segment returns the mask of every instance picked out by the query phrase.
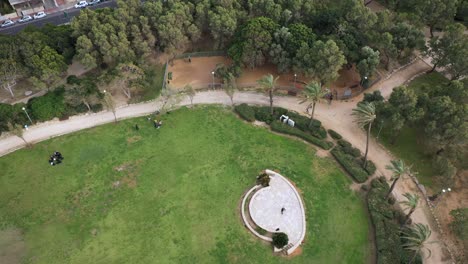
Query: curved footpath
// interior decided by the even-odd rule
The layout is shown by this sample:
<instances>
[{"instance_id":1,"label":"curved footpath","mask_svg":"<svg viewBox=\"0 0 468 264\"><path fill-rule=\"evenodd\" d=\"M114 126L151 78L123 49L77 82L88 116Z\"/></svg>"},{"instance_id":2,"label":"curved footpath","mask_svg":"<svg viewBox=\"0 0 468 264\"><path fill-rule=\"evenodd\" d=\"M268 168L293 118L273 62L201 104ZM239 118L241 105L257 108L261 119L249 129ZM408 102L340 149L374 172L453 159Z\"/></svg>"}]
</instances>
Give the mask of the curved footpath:
<instances>
[{"instance_id":1,"label":"curved footpath","mask_svg":"<svg viewBox=\"0 0 468 264\"><path fill-rule=\"evenodd\" d=\"M362 95L349 101L333 102L331 106L324 104L317 105L315 112L316 118L320 120L326 129L332 129L338 132L347 140L362 151L365 149L366 135L353 121L351 114L352 110L361 99ZM76 116L64 121L50 121L30 127L23 135L28 142L34 143L95 126L113 122L114 118L112 112L101 112L95 114ZM366 92L381 90L383 95L388 97L394 87L404 84L408 80L421 73L428 70L429 66L419 59L396 73L389 78L381 81ZM377 169L376 175L383 175L389 180L391 176L385 168L394 157L372 138L369 147L369 153L372 160L376 165ZM153 102L130 105L119 108L116 113L118 118L122 119L147 115L156 111L162 105L159 100ZM197 93L194 99L194 104L218 104L231 105L230 98L222 91L207 91ZM433 222L427 204L423 203L412 215L413 222L431 225L432 232L431 241L442 241L437 228ZM248 92L237 92L234 99L236 104L243 103L265 105L269 105L268 97L263 94ZM24 142L16 136L0 137L0 157L25 146ZM442 243L435 243L427 245L432 252L430 257L424 260L424 263L433 264L452 263L450 257L443 255ZM281 96L274 99L275 105L305 114L305 105L300 103L297 97ZM409 179L400 181L396 186L394 192L395 197L400 201L404 200L403 194L407 192L417 192L418 190L414 183ZM179 105L190 105L189 99L185 98Z\"/></svg>"}]
</instances>

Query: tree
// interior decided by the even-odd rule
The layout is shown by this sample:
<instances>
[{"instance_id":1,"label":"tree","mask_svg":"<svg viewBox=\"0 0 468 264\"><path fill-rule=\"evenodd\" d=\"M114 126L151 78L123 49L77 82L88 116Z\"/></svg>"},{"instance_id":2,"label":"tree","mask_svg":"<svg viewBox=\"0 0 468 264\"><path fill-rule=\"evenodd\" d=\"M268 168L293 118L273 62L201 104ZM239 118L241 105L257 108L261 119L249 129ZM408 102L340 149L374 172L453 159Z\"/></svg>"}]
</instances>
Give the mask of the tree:
<instances>
[{"instance_id":1,"label":"tree","mask_svg":"<svg viewBox=\"0 0 468 264\"><path fill-rule=\"evenodd\" d=\"M306 85L304 90L303 93L305 97L305 100L313 101L308 105L307 109L313 108L312 109L309 125L309 129L312 125L316 103L320 101L327 93L318 83L314 82L311 82Z\"/></svg>"},{"instance_id":2,"label":"tree","mask_svg":"<svg viewBox=\"0 0 468 264\"><path fill-rule=\"evenodd\" d=\"M403 127L408 123L413 123L422 118L424 114L424 110L418 104L418 98L416 94L413 90L408 88L404 86L401 86L394 89L383 112L385 112L384 116L386 117L387 124L393 132L393 137L390 143L394 144L400 133Z\"/></svg>"},{"instance_id":3,"label":"tree","mask_svg":"<svg viewBox=\"0 0 468 264\"><path fill-rule=\"evenodd\" d=\"M215 41L214 47L218 49L225 47L225 45L231 38L234 34L237 27L237 11L231 6L227 8L221 6L217 6L213 9L208 9L208 17L209 29Z\"/></svg>"},{"instance_id":4,"label":"tree","mask_svg":"<svg viewBox=\"0 0 468 264\"><path fill-rule=\"evenodd\" d=\"M449 23L453 21L457 10L457 0L416 0L415 11L428 26L429 26L431 37L434 37L433 33L435 26L443 27Z\"/></svg>"},{"instance_id":5,"label":"tree","mask_svg":"<svg viewBox=\"0 0 468 264\"><path fill-rule=\"evenodd\" d=\"M376 118L375 107L374 103L362 102L357 105L357 107L352 110L352 115L355 116L355 120L358 125L363 128L367 126L368 130L367 133L366 148L364 158L364 162L363 166L366 170L367 166L367 160L369 141L372 124Z\"/></svg>"},{"instance_id":6,"label":"tree","mask_svg":"<svg viewBox=\"0 0 468 264\"><path fill-rule=\"evenodd\" d=\"M116 109L116 105L114 100L110 92L107 92L105 89L104 91L104 103L107 109L107 110L112 112L114 116L114 122L117 123Z\"/></svg>"},{"instance_id":7,"label":"tree","mask_svg":"<svg viewBox=\"0 0 468 264\"><path fill-rule=\"evenodd\" d=\"M287 245L289 241L288 235L282 232L278 232L280 233L274 233L272 237L272 242L275 247L280 249Z\"/></svg>"},{"instance_id":8,"label":"tree","mask_svg":"<svg viewBox=\"0 0 468 264\"><path fill-rule=\"evenodd\" d=\"M19 74L17 62L11 59L0 59L0 84L5 90L9 92L12 98L14 98L13 88L16 84L16 80L17 80Z\"/></svg>"},{"instance_id":9,"label":"tree","mask_svg":"<svg viewBox=\"0 0 468 264\"><path fill-rule=\"evenodd\" d=\"M236 79L233 74L229 72L227 77L224 80L224 90L225 92L229 97L231 101L231 104L234 105L234 95L237 89L237 86Z\"/></svg>"},{"instance_id":10,"label":"tree","mask_svg":"<svg viewBox=\"0 0 468 264\"><path fill-rule=\"evenodd\" d=\"M311 48L307 43L303 43L296 55L295 62L295 67L306 75L312 75L319 81L321 86L336 79L339 75L338 72L346 62L346 60L342 52L333 40L329 40L326 42L316 41Z\"/></svg>"},{"instance_id":11,"label":"tree","mask_svg":"<svg viewBox=\"0 0 468 264\"><path fill-rule=\"evenodd\" d=\"M193 88L190 84L187 84L186 86L185 84L184 91L189 98L192 106L193 106L193 101L194 97L196 94L195 90Z\"/></svg>"},{"instance_id":12,"label":"tree","mask_svg":"<svg viewBox=\"0 0 468 264\"><path fill-rule=\"evenodd\" d=\"M267 74L269 75L265 75L259 80L257 82L260 86L263 89L267 92L269 96L270 106L270 112L272 116L273 114L273 94L276 90L277 89L276 85L277 79L278 81L279 76L275 78L272 74Z\"/></svg>"},{"instance_id":13,"label":"tree","mask_svg":"<svg viewBox=\"0 0 468 264\"><path fill-rule=\"evenodd\" d=\"M379 63L380 59L380 55L379 51L375 51L371 48L367 46L363 47L362 47L360 54L360 58L359 61L356 66L362 80L365 77L370 77Z\"/></svg>"},{"instance_id":14,"label":"tree","mask_svg":"<svg viewBox=\"0 0 468 264\"><path fill-rule=\"evenodd\" d=\"M237 60L242 63L247 65L252 68L263 65L267 60L273 37L273 34L279 26L275 22L268 18L264 17L258 17L248 21L240 30L240 31L229 51L230 56L236 61Z\"/></svg>"},{"instance_id":15,"label":"tree","mask_svg":"<svg viewBox=\"0 0 468 264\"><path fill-rule=\"evenodd\" d=\"M98 90L96 85L93 81L89 80L80 80L76 83L70 84L65 93L65 99L67 103L75 107L81 104L83 104L87 107L89 112L92 112L91 105L98 103L100 100L99 90Z\"/></svg>"},{"instance_id":16,"label":"tree","mask_svg":"<svg viewBox=\"0 0 468 264\"><path fill-rule=\"evenodd\" d=\"M390 33L392 36L392 41L397 53L397 57L401 59L403 53L411 54L414 49L424 47L425 45L424 35L422 31L414 26L405 21L398 22L390 29Z\"/></svg>"},{"instance_id":17,"label":"tree","mask_svg":"<svg viewBox=\"0 0 468 264\"><path fill-rule=\"evenodd\" d=\"M375 43L376 41L376 46L385 57L385 65L386 69L388 69L390 64L391 58L392 58L396 57L397 53L397 49L394 44L393 40L393 36L388 32L384 32L386 33L381 34L377 37L376 38Z\"/></svg>"},{"instance_id":18,"label":"tree","mask_svg":"<svg viewBox=\"0 0 468 264\"><path fill-rule=\"evenodd\" d=\"M468 63L466 58L468 57L468 35L464 34L465 28L462 24L456 23L446 27L445 34L441 37L435 37L430 40L428 48L424 55L431 58L431 62L433 65L431 72L435 70L437 66L443 68L445 72L451 75L453 80L468 75Z\"/></svg>"},{"instance_id":19,"label":"tree","mask_svg":"<svg viewBox=\"0 0 468 264\"><path fill-rule=\"evenodd\" d=\"M407 223L410 218L410 217L417 207L419 202L419 195L416 194L406 193L402 195L408 200L400 202L401 205L402 203L405 207L405 209L409 209L409 211L406 216L405 219L405 223Z\"/></svg>"},{"instance_id":20,"label":"tree","mask_svg":"<svg viewBox=\"0 0 468 264\"><path fill-rule=\"evenodd\" d=\"M410 168L406 166L404 162L401 160L392 160L390 165L386 165L386 169L392 172L392 178L391 178L393 181L389 190L386 196L386 200L388 198L392 192L398 180L402 177L410 174Z\"/></svg>"},{"instance_id":21,"label":"tree","mask_svg":"<svg viewBox=\"0 0 468 264\"><path fill-rule=\"evenodd\" d=\"M287 72L291 68L292 62L292 56L289 54L287 46L290 38L292 37L292 35L287 28L283 27L276 31L273 35L273 42L270 49L269 55L273 63L277 65L278 72L283 73Z\"/></svg>"},{"instance_id":22,"label":"tree","mask_svg":"<svg viewBox=\"0 0 468 264\"><path fill-rule=\"evenodd\" d=\"M129 99L131 99L132 94L132 90L134 90L139 85L138 81L144 76L144 72L141 68L137 66L132 63L123 63L125 64L120 64L116 67L119 72L119 76L116 83L117 85L123 92L127 97Z\"/></svg>"},{"instance_id":23,"label":"tree","mask_svg":"<svg viewBox=\"0 0 468 264\"><path fill-rule=\"evenodd\" d=\"M66 65L63 56L59 54L54 50L48 46L44 46L38 54L33 55L30 59L31 64L30 67L32 68L34 77L37 78L32 79L38 86L47 87L47 89L59 80L61 75L66 69Z\"/></svg>"},{"instance_id":24,"label":"tree","mask_svg":"<svg viewBox=\"0 0 468 264\"><path fill-rule=\"evenodd\" d=\"M10 123L8 123L8 130L14 135L22 139L28 147L29 144L25 139L23 135L23 130L22 126L21 126L17 124L14 125Z\"/></svg>"},{"instance_id":25,"label":"tree","mask_svg":"<svg viewBox=\"0 0 468 264\"><path fill-rule=\"evenodd\" d=\"M180 97L179 94L168 86L166 88L162 90L161 94L162 104L160 108L160 113L164 114L169 111L180 101Z\"/></svg>"},{"instance_id":26,"label":"tree","mask_svg":"<svg viewBox=\"0 0 468 264\"><path fill-rule=\"evenodd\" d=\"M429 254L429 258L431 254L430 248L427 248L427 244L433 243L437 242L435 241L427 242L431 235L431 231L429 227L420 223L418 223L413 226L402 231L402 238L407 241L403 244L404 248L414 252L414 253L409 263L410 264L413 262L417 255L422 253L425 249Z\"/></svg>"},{"instance_id":27,"label":"tree","mask_svg":"<svg viewBox=\"0 0 468 264\"><path fill-rule=\"evenodd\" d=\"M434 143L440 147L439 151L448 145L450 145L458 141L462 141L468 137L468 132L466 120L466 117L468 113L468 106L465 104L458 104L452 100L449 96L438 96L436 97L430 98L426 105L426 114L424 118L425 126L424 132L432 139Z\"/></svg>"}]
</instances>

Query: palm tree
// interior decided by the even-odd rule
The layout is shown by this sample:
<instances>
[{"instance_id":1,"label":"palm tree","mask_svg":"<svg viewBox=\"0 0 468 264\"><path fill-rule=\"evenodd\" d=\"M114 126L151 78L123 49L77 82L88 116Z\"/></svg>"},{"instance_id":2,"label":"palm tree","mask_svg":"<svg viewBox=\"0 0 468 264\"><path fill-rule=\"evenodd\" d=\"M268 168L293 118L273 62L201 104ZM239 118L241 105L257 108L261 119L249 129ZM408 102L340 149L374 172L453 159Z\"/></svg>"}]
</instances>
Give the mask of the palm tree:
<instances>
[{"instance_id":1,"label":"palm tree","mask_svg":"<svg viewBox=\"0 0 468 264\"><path fill-rule=\"evenodd\" d=\"M386 165L386 169L391 171L392 173L392 178L391 178L393 181L389 190L386 196L387 200L389 196L392 192L398 180L403 176L410 173L410 168L407 166L405 164L402 160L392 160L390 165Z\"/></svg>"},{"instance_id":2,"label":"palm tree","mask_svg":"<svg viewBox=\"0 0 468 264\"><path fill-rule=\"evenodd\" d=\"M413 251L414 253L409 263L410 264L413 262L417 255L421 253L425 248L429 254L429 258L431 255L431 251L425 246L430 243L435 243L436 241L427 242L427 241L431 235L431 231L429 227L420 223L418 223L402 232L403 235L402 238L407 241L403 245L404 248Z\"/></svg>"},{"instance_id":3,"label":"palm tree","mask_svg":"<svg viewBox=\"0 0 468 264\"><path fill-rule=\"evenodd\" d=\"M260 79L256 82L261 86L261 88L268 92L270 101L270 110L272 116L273 114L273 93L276 89L276 83L279 77L278 75L276 78L271 74L267 74L269 75L265 75Z\"/></svg>"},{"instance_id":4,"label":"palm tree","mask_svg":"<svg viewBox=\"0 0 468 264\"><path fill-rule=\"evenodd\" d=\"M359 103L357 107L352 110L354 112L351 114L355 116L355 120L359 126L363 128L366 126L368 126L367 136L366 147L364 158L364 162L363 166L366 170L367 166L367 160L369 141L372 124L375 119L376 119L375 106L373 103L363 102L365 103Z\"/></svg>"},{"instance_id":5,"label":"palm tree","mask_svg":"<svg viewBox=\"0 0 468 264\"><path fill-rule=\"evenodd\" d=\"M404 224L405 223L407 223L410 217L417 207L419 202L419 195L416 194L406 193L402 195L408 199L405 201L399 202L405 206L404 210L405 209L409 209L409 211L405 218Z\"/></svg>"},{"instance_id":6,"label":"palm tree","mask_svg":"<svg viewBox=\"0 0 468 264\"><path fill-rule=\"evenodd\" d=\"M322 98L327 92L321 88L321 87L318 83L314 82L309 82L305 87L304 91L303 91L305 98L306 102L308 100L312 101L312 103L308 105L307 110L312 107L312 111L310 119L309 127L311 127L314 115L316 103L320 101Z\"/></svg>"}]
</instances>

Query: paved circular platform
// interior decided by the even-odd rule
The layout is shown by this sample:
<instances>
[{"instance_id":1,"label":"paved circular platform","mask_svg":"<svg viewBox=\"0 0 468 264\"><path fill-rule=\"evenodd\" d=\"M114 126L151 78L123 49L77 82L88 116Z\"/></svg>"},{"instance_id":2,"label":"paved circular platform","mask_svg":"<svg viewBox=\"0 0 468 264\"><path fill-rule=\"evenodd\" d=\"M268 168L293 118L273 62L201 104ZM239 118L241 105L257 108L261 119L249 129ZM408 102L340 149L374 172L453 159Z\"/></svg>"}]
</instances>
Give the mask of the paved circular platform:
<instances>
[{"instance_id":1,"label":"paved circular platform","mask_svg":"<svg viewBox=\"0 0 468 264\"><path fill-rule=\"evenodd\" d=\"M287 234L289 238L289 243L293 244L293 249L297 248L303 241L306 227L305 222L305 213L302 201L295 187L284 177L272 171L266 170L270 177L270 186L259 190L253 195L249 205L249 212L252 219L258 226L270 232L283 232Z\"/></svg>"}]
</instances>

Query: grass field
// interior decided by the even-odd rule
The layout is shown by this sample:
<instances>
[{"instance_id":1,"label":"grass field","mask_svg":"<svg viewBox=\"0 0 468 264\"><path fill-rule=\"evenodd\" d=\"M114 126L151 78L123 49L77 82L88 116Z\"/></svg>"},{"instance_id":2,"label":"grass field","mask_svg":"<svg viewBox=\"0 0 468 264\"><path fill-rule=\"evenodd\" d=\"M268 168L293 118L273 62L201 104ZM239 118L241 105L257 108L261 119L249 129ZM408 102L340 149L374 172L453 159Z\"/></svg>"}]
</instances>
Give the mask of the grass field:
<instances>
[{"instance_id":1,"label":"grass field","mask_svg":"<svg viewBox=\"0 0 468 264\"><path fill-rule=\"evenodd\" d=\"M331 158L319 158L312 147L299 141L273 134L266 129L246 124L235 116L231 111L213 106L191 109L184 108L164 116L164 126L158 131L144 118L132 119L83 131L36 144L33 149L20 150L0 159L0 232L20 229L25 242L24 263L249 263L368 263L371 246L368 237L369 222L362 199L349 189L350 179L342 172ZM251 235L243 225L239 215L239 204L243 193L254 184L256 174L266 168L275 169L291 179L302 192L306 208L307 232L301 254L291 258L274 256L270 246ZM46 161L54 150L60 150L65 158L63 165L52 167ZM137 122L140 128L138 132L132 128Z\"/></svg>"}]
</instances>

